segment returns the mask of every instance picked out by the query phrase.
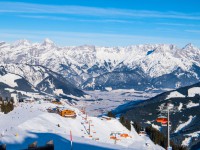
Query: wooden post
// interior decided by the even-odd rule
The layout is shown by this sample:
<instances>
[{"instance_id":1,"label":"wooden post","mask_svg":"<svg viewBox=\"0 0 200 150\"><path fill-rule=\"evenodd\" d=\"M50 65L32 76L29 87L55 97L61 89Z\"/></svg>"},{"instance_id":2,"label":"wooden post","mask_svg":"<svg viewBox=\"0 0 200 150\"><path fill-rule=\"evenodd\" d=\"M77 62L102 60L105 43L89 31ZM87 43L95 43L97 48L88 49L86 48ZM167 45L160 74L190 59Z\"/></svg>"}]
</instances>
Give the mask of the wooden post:
<instances>
[{"instance_id":1,"label":"wooden post","mask_svg":"<svg viewBox=\"0 0 200 150\"><path fill-rule=\"evenodd\" d=\"M72 133L70 129L70 136L71 146L71 150L73 149L73 144Z\"/></svg>"}]
</instances>

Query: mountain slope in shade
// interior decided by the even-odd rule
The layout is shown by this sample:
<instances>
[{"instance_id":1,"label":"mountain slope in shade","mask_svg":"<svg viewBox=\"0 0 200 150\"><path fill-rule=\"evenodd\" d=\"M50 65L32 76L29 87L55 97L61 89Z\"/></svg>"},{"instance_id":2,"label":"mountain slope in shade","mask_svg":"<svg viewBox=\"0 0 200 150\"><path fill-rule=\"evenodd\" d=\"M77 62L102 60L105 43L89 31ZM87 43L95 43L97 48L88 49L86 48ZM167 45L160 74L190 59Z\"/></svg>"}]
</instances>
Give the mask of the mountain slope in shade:
<instances>
[{"instance_id":1,"label":"mountain slope in shade","mask_svg":"<svg viewBox=\"0 0 200 150\"><path fill-rule=\"evenodd\" d=\"M200 130L200 83L198 83L193 85L185 87L179 88L179 89L163 93L157 96L145 101L133 104L131 107L130 104L127 108L120 112L116 110L115 112L122 113L123 113L125 117L131 120L139 122L144 126L148 126L151 125L159 130L164 133L166 133L166 127L162 127L161 124L156 122L156 120L159 115L159 113L168 102L170 102L172 108L176 108L176 111L172 113L171 114L170 120L172 125L171 128L171 137L174 142L180 144L184 145L190 148L196 146L194 145L199 145L200 141L200 136L199 138Z\"/></svg>"},{"instance_id":2,"label":"mountain slope in shade","mask_svg":"<svg viewBox=\"0 0 200 150\"><path fill-rule=\"evenodd\" d=\"M192 84L197 83L200 77L199 69L200 67L200 49L190 44L189 44L182 48L180 48L174 45L164 44L149 44L121 47L104 47L84 45L82 46L76 46L60 47L47 38L43 43L32 43L26 40L21 40L11 44L3 42L0 45L0 61L4 64L12 63L40 65L50 68L55 72L58 72L77 86L84 89L100 89L104 90L107 86L119 89L133 88L147 90L145 89L158 88L176 88ZM173 77L173 80L168 80Z\"/></svg>"}]
</instances>

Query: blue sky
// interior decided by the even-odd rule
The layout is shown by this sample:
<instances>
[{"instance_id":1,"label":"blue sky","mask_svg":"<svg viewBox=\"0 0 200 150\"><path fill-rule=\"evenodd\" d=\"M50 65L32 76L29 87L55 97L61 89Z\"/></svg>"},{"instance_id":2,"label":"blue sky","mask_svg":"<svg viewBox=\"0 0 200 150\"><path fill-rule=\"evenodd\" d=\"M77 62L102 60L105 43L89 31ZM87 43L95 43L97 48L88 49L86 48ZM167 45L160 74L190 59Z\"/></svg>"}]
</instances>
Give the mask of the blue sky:
<instances>
[{"instance_id":1,"label":"blue sky","mask_svg":"<svg viewBox=\"0 0 200 150\"><path fill-rule=\"evenodd\" d=\"M27 39L34 42L40 42L45 38L49 38L56 42L59 45L81 45L86 44L104 46L122 46L149 43L158 43L175 44L182 47L188 43L192 43L200 48L200 0L168 0L164 1L158 0L45 0L11 0L9 1L0 1L0 41L6 41L10 42L21 39Z\"/></svg>"}]
</instances>

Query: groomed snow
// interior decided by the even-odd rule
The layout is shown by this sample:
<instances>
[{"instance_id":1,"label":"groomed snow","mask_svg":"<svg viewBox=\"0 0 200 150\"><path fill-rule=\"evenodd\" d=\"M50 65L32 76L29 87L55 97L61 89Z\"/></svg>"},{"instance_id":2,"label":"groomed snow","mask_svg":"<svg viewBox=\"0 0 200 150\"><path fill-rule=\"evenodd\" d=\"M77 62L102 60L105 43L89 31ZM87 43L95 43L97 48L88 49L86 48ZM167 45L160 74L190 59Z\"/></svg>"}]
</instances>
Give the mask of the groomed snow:
<instances>
[{"instance_id":1,"label":"groomed snow","mask_svg":"<svg viewBox=\"0 0 200 150\"><path fill-rule=\"evenodd\" d=\"M127 130L117 119L108 120L96 117L92 117L88 116L86 121L86 115L82 114L79 110L69 105L63 101L62 107L66 107L75 110L77 117L74 119L61 117L60 115L53 113L49 113L45 110L50 107L54 109L57 105L42 100L39 102L25 103L21 103L11 112L7 114L0 114L0 132L1 134L0 143L6 143L9 150L23 149L27 148L28 144L37 141L39 146L43 145L50 140L54 140L55 146L55 150L59 150L70 149L70 135L69 137L70 129L72 132L74 149L89 150L118 149L131 149L135 150L140 149L140 150L153 149L157 150L164 149L159 146L153 144L151 140L147 137L138 135L132 127L131 131ZM117 144L114 144L114 141L110 139L110 132L116 132L125 133L129 134L130 138L125 138L117 137L121 140L117 140ZM88 132L89 124L86 122L91 121L91 133L92 137L89 137ZM95 141L98 137L99 141Z\"/></svg>"}]
</instances>

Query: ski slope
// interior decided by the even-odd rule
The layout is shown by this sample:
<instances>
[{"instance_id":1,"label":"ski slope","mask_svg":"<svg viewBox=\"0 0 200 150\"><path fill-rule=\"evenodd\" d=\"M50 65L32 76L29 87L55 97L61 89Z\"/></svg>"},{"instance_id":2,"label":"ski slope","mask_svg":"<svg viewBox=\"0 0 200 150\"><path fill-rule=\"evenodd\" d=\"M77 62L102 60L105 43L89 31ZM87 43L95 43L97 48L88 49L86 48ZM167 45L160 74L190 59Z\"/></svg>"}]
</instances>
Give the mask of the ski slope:
<instances>
[{"instance_id":1,"label":"ski slope","mask_svg":"<svg viewBox=\"0 0 200 150\"><path fill-rule=\"evenodd\" d=\"M76 112L77 116L75 119L69 118L65 118L55 113L48 113L46 109L50 107L54 109L57 105L46 101L22 103L18 104L13 111L7 114L0 113L0 143L7 144L7 149L12 150L25 149L28 145L37 140L39 146L43 146L47 142L54 139L55 149L58 150L70 149L70 130L72 131L73 141L73 150L78 149L85 150L92 149L90 150L107 149L129 149L138 150L136 149L145 150L158 150L162 149L160 146L156 145L146 136L140 136L136 133L134 129L130 131L120 124L118 120L116 119L107 120L102 118L94 117L87 116L80 111L72 106L68 105L65 101L62 101L63 104L62 107L72 109ZM110 139L110 132L116 132L125 133L129 135L128 139L117 136L118 139L116 144L114 144L114 140ZM90 133L91 137L88 132L89 125L90 120Z\"/></svg>"}]
</instances>

